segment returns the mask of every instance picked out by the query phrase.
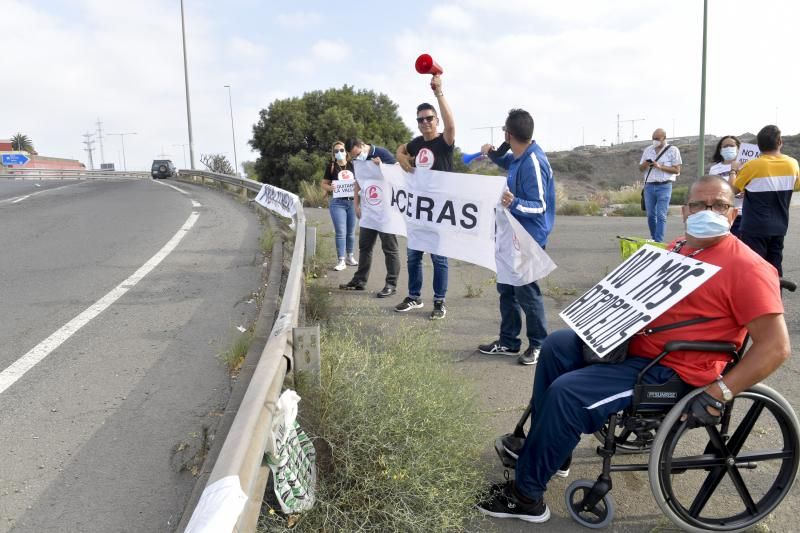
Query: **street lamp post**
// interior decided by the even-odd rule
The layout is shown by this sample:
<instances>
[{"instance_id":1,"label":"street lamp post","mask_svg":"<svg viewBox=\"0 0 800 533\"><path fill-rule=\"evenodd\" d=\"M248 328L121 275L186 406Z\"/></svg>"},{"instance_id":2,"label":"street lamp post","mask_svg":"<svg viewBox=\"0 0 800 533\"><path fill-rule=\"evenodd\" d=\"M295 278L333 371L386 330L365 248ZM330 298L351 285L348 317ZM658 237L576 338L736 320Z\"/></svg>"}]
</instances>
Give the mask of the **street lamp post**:
<instances>
[{"instance_id":1,"label":"street lamp post","mask_svg":"<svg viewBox=\"0 0 800 533\"><path fill-rule=\"evenodd\" d=\"M114 136L119 136L121 141L122 150L123 166L123 170L127 171L127 167L126 163L124 143L124 136L129 135L136 135L138 132L128 132L126 133L108 133L105 135Z\"/></svg>"},{"instance_id":2,"label":"street lamp post","mask_svg":"<svg viewBox=\"0 0 800 533\"><path fill-rule=\"evenodd\" d=\"M707 46L707 23L708 1L704 0L703 21L702 56L701 85L700 116L700 125L698 155L699 159L698 164L698 176L703 176L705 165L704 159L705 143L705 107L706 85L706 68Z\"/></svg>"},{"instance_id":3,"label":"street lamp post","mask_svg":"<svg viewBox=\"0 0 800 533\"><path fill-rule=\"evenodd\" d=\"M186 102L187 112L188 134L189 145L190 153L191 169L194 170L195 166L192 127L191 117L190 98L189 87L188 70L186 44L184 13L184 5L183 0L181 0L181 26L182 32L183 54L184 66L185 84Z\"/></svg>"},{"instance_id":4,"label":"street lamp post","mask_svg":"<svg viewBox=\"0 0 800 533\"><path fill-rule=\"evenodd\" d=\"M178 147L178 146L182 147L183 152L184 168L187 164L186 155L186 144L173 144L174 147Z\"/></svg>"},{"instance_id":5,"label":"street lamp post","mask_svg":"<svg viewBox=\"0 0 800 533\"><path fill-rule=\"evenodd\" d=\"M236 149L235 132L232 106L231 87L230 85L224 85L224 87L228 89L230 114L232 133L233 146L235 169L235 175L239 177L239 170Z\"/></svg>"}]
</instances>

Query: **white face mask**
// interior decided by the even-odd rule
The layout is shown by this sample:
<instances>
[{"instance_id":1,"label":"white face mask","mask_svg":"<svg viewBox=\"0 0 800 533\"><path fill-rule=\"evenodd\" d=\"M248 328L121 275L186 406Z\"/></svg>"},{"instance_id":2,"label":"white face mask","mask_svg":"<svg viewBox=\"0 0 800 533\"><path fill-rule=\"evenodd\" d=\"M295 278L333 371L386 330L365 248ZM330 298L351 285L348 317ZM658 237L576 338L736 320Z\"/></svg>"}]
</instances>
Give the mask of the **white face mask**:
<instances>
[{"instance_id":1,"label":"white face mask","mask_svg":"<svg viewBox=\"0 0 800 533\"><path fill-rule=\"evenodd\" d=\"M662 142L661 140L653 140L652 142L654 147L658 147L661 146Z\"/></svg>"},{"instance_id":2,"label":"white face mask","mask_svg":"<svg viewBox=\"0 0 800 533\"><path fill-rule=\"evenodd\" d=\"M730 229L730 223L727 217L711 210L704 210L686 217L686 230L688 234L696 238L710 238L723 236L729 233Z\"/></svg>"},{"instance_id":3,"label":"white face mask","mask_svg":"<svg viewBox=\"0 0 800 533\"><path fill-rule=\"evenodd\" d=\"M367 159L367 155L366 150L362 149L360 153L360 154L354 159L363 161Z\"/></svg>"},{"instance_id":4,"label":"white face mask","mask_svg":"<svg viewBox=\"0 0 800 533\"><path fill-rule=\"evenodd\" d=\"M720 153L724 161L729 161L735 159L735 158L739 150L735 147L725 147L721 148Z\"/></svg>"}]
</instances>

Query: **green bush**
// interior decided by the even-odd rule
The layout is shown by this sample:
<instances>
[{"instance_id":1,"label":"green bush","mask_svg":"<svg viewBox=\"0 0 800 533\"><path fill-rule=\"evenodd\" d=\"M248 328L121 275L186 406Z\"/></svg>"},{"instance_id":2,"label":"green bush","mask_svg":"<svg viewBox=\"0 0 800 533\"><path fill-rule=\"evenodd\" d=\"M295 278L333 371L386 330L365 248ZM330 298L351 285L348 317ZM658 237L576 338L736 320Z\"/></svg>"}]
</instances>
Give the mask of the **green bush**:
<instances>
[{"instance_id":1,"label":"green bush","mask_svg":"<svg viewBox=\"0 0 800 533\"><path fill-rule=\"evenodd\" d=\"M557 209L557 214L560 215L571 216L594 215L600 214L602 210L597 202L591 201L586 202L571 200L565 203L564 205Z\"/></svg>"},{"instance_id":2,"label":"green bush","mask_svg":"<svg viewBox=\"0 0 800 533\"><path fill-rule=\"evenodd\" d=\"M680 186L673 186L670 202L671 205L684 205L686 202L688 193L689 185L682 185Z\"/></svg>"},{"instance_id":3,"label":"green bush","mask_svg":"<svg viewBox=\"0 0 800 533\"><path fill-rule=\"evenodd\" d=\"M306 181L299 182L299 195L303 200L304 207L328 207L328 196L326 191L322 188L318 182Z\"/></svg>"},{"instance_id":4,"label":"green bush","mask_svg":"<svg viewBox=\"0 0 800 533\"><path fill-rule=\"evenodd\" d=\"M301 380L298 389L303 400L300 404L301 426L314 437L318 455L318 481L315 504L291 531L306 532L334 531L429 532L463 531L468 521L476 516L473 505L484 489L484 476L479 467L481 453L486 449L488 424L479 411L473 386L454 369L449 357L435 348L436 337L431 329L408 328L366 336L357 323L351 328L337 324L323 330L321 386L316 388ZM268 510L262 514L260 531L287 531L285 518Z\"/></svg>"},{"instance_id":5,"label":"green bush","mask_svg":"<svg viewBox=\"0 0 800 533\"><path fill-rule=\"evenodd\" d=\"M634 217L643 217L647 214L641 208L638 198L637 199L637 203L632 203L624 204L616 209L611 213L611 216Z\"/></svg>"}]
</instances>

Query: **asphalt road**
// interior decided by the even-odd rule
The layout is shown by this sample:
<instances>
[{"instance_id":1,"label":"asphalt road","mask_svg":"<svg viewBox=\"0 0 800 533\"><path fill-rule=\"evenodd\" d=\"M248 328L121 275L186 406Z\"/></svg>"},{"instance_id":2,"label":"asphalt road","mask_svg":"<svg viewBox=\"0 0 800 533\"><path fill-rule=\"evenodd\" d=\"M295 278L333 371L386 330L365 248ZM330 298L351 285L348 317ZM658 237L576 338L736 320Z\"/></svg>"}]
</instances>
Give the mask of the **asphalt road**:
<instances>
[{"instance_id":1,"label":"asphalt road","mask_svg":"<svg viewBox=\"0 0 800 533\"><path fill-rule=\"evenodd\" d=\"M230 393L230 377L218 357L240 334L235 327L252 323L256 309L253 295L261 281L260 226L252 211L229 197L200 187L147 180L42 181L0 180L0 516L0 531L118 532L171 531L178 522L195 480L191 471L206 435L212 435ZM24 375L9 378L9 365L40 358Z\"/></svg>"},{"instance_id":2,"label":"asphalt road","mask_svg":"<svg viewBox=\"0 0 800 533\"><path fill-rule=\"evenodd\" d=\"M473 381L490 420L492 434L499 435L511 431L529 399L535 368L516 364L516 357L485 356L476 351L477 345L497 338L499 327L498 299L491 271L451 259L447 297L448 313L445 319L433 324L442 349L452 354L456 370ZM541 283L550 331L566 327L557 314L621 262L616 235L647 236L645 218L589 217L561 217L557 219L547 250L559 267ZM432 302L431 288L432 272L429 259L424 259L423 308L401 315L391 310L406 294L405 242L401 239L402 265L398 297L385 300L375 298L375 294L383 285L385 271L380 247L376 246L373 257L373 268L366 291L341 291L335 288L351 279L354 266L340 272L329 271L323 283L329 285L334 296L332 316L353 316L356 311L363 324L374 324L376 329L394 321L413 326L427 324ZM600 473L601 459L594 453L598 443L592 436L584 436L575 453L569 479L553 478L545 497L553 516L547 524L538 526L512 519L490 519L474 529L492 528L505 533L542 530L575 533L588 531L570 518L565 510L564 491L572 481L583 478L594 481ZM627 472L613 474L614 487L612 494L617 504L616 518L607 530L628 533L662 533L678 531L661 513L652 496L646 472ZM800 356L800 293L785 296L786 319L795 353L767 382L785 396L796 410L800 410ZM800 510L800 492L796 486L774 513L760 525L759 533L788 533L798 531L796 518ZM800 209L793 209L785 249L784 276L800 282ZM494 452L492 442L488 440L482 460L488 482L503 480L503 468ZM332 228L327 210L307 210L309 221L320 224L321 246L331 247ZM683 233L682 221L678 216L669 216L666 235L670 239ZM616 457L624 463L642 456ZM741 290L747 290L747 277L743 272Z\"/></svg>"}]
</instances>

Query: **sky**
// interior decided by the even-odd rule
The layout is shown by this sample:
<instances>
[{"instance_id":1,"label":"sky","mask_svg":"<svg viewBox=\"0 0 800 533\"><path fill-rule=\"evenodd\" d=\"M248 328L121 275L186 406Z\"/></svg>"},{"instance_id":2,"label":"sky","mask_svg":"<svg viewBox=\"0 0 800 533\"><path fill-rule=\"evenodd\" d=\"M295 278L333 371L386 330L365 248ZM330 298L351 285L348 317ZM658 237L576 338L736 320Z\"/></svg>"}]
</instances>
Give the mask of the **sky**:
<instances>
[{"instance_id":1,"label":"sky","mask_svg":"<svg viewBox=\"0 0 800 533\"><path fill-rule=\"evenodd\" d=\"M416 74L413 63L420 53L429 53L443 68L443 90L455 115L457 145L466 153L478 151L484 142L500 143L500 129L510 108L525 108L535 117L535 139L548 152L585 144L607 144L621 142L649 139L654 128L664 127L669 137L699 134L703 2L699 0L636 0L488 1L483 0L334 3L312 0L290 3L256 0L184 0L191 112L196 168L202 153L222 153L234 160L234 141L238 163L259 157L248 144L260 110L275 100L301 96L306 92L350 85L388 95L398 105L401 118L416 135L415 110L419 102L434 101L429 85L430 77ZM179 0L0 0L2 76L0 80L0 139L20 132L30 136L40 155L75 158L88 163L83 134L97 132L97 121L102 121L104 158L96 141L93 161L123 165L123 153L128 170L147 170L154 158L169 157L181 168L188 168L189 153ZM800 133L797 21L800 17L800 3L793 0L709 0L705 132L714 135L754 133L767 124L777 124L786 135Z\"/></svg>"}]
</instances>

